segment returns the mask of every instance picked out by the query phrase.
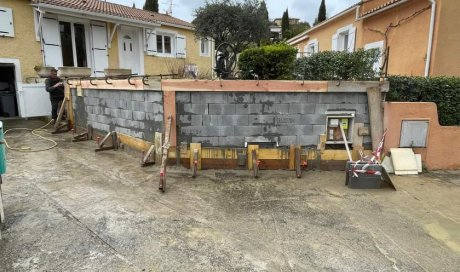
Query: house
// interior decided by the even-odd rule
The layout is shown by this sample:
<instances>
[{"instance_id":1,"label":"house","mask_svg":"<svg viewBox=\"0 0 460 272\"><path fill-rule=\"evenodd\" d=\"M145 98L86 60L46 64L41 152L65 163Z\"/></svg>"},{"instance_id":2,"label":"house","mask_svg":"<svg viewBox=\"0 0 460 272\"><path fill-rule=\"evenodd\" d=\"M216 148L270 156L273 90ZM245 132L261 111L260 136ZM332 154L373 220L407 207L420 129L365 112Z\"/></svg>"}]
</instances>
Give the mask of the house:
<instances>
[{"instance_id":1,"label":"house","mask_svg":"<svg viewBox=\"0 0 460 272\"><path fill-rule=\"evenodd\" d=\"M275 18L277 19L273 19L270 23L270 33L271 33L270 37L274 40L281 40L282 36L282 18ZM299 18L289 18L289 24L292 25L297 25L301 23Z\"/></svg>"},{"instance_id":2,"label":"house","mask_svg":"<svg viewBox=\"0 0 460 272\"><path fill-rule=\"evenodd\" d=\"M303 57L321 51L335 50L340 51L353 51L359 48L369 49L378 48L382 54L382 58L376 63L376 67L384 68L389 75L436 76L442 75L451 76L460 76L460 55L457 51L460 47L460 34L457 30L460 26L460 21L456 18L460 12L460 2L445 0L374 0L372 1L363 1L347 9L306 31L288 40L289 44L298 48L298 57Z\"/></svg>"},{"instance_id":3,"label":"house","mask_svg":"<svg viewBox=\"0 0 460 272\"><path fill-rule=\"evenodd\" d=\"M103 77L105 68L130 68L134 74L143 75L170 74L176 71L181 66L187 66L203 74L210 73L213 63L213 42L207 39L196 39L193 25L177 18L170 16L98 0L0 0L0 97L1 115L5 117L17 116L26 117L45 115L49 113L49 102L42 83L36 84L34 66L71 67L91 67L93 77ZM37 101L46 105L46 109L35 105Z\"/></svg>"}]
</instances>

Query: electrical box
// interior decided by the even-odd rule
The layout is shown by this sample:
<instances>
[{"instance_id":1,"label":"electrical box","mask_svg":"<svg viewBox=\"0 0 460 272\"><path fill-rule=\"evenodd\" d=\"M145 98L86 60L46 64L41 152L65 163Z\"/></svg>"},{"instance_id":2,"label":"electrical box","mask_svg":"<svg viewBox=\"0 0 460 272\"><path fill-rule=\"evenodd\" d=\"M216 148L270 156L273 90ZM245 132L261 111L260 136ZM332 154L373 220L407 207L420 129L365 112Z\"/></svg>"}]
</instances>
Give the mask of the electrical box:
<instances>
[{"instance_id":1,"label":"electrical box","mask_svg":"<svg viewBox=\"0 0 460 272\"><path fill-rule=\"evenodd\" d=\"M353 134L352 134L355 115L355 111L330 110L326 112L327 119L326 120L326 144L343 144L344 142L340 128L341 125L344 131L348 143L352 143L353 139L352 138Z\"/></svg>"}]
</instances>

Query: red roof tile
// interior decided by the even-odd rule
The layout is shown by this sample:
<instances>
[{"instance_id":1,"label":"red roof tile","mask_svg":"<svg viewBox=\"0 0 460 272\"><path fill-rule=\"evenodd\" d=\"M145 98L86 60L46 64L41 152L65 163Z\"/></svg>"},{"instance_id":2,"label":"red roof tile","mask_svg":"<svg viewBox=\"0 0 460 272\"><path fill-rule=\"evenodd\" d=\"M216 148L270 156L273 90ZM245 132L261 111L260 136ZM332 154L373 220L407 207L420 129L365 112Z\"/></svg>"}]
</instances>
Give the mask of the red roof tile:
<instances>
[{"instance_id":1,"label":"red roof tile","mask_svg":"<svg viewBox=\"0 0 460 272\"><path fill-rule=\"evenodd\" d=\"M153 23L163 23L176 25L182 27L193 28L194 26L190 23L168 15L148 11L99 0L32 0L32 3L37 4L46 4L54 6L61 7L83 11L92 12L121 17L125 18Z\"/></svg>"},{"instance_id":2,"label":"red roof tile","mask_svg":"<svg viewBox=\"0 0 460 272\"><path fill-rule=\"evenodd\" d=\"M382 9L394 4L395 4L404 0L390 0L386 2L369 10L362 13L361 12L361 17L375 12Z\"/></svg>"}]
</instances>

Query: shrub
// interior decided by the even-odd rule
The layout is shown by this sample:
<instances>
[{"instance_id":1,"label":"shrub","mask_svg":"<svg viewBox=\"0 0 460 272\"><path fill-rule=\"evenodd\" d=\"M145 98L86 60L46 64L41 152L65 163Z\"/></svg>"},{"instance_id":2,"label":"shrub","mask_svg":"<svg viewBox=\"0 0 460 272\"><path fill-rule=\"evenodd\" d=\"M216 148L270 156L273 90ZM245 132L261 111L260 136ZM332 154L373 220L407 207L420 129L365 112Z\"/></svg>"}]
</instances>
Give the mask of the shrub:
<instances>
[{"instance_id":1,"label":"shrub","mask_svg":"<svg viewBox=\"0 0 460 272\"><path fill-rule=\"evenodd\" d=\"M280 44L269 45L256 48L252 48L245 50L240 54L238 62L238 67L241 72L242 79L252 79L251 71L258 75L260 79L292 79L293 77L294 63L297 51L295 48L283 43L278 43Z\"/></svg>"},{"instance_id":2,"label":"shrub","mask_svg":"<svg viewBox=\"0 0 460 272\"><path fill-rule=\"evenodd\" d=\"M418 77L390 76L388 79L390 83L390 90L387 96L387 101L418 102L433 102L437 104L439 117L439 121L441 125L451 125L460 126L460 77Z\"/></svg>"},{"instance_id":3,"label":"shrub","mask_svg":"<svg viewBox=\"0 0 460 272\"><path fill-rule=\"evenodd\" d=\"M375 49L369 50L358 49L357 51L353 52L325 51L313 54L311 56L297 59L295 63L295 73L297 79L314 80L330 80L334 79L349 80L368 80L375 79L378 75L373 66L380 56L379 51Z\"/></svg>"}]
</instances>

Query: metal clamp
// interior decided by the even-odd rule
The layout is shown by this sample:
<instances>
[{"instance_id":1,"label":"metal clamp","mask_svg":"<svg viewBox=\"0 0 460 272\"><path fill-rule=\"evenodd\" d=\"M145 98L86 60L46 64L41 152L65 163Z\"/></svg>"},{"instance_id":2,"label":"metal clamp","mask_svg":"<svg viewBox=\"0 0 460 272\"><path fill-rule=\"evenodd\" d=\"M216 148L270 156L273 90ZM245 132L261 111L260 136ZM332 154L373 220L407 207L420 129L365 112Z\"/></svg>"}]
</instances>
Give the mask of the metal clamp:
<instances>
[{"instance_id":1,"label":"metal clamp","mask_svg":"<svg viewBox=\"0 0 460 272\"><path fill-rule=\"evenodd\" d=\"M114 84L112 82L108 82L109 77L105 77L105 82L110 85Z\"/></svg>"},{"instance_id":2,"label":"metal clamp","mask_svg":"<svg viewBox=\"0 0 460 272\"><path fill-rule=\"evenodd\" d=\"M97 84L93 83L93 78L91 78L90 77L89 82L92 86L97 86Z\"/></svg>"},{"instance_id":3,"label":"metal clamp","mask_svg":"<svg viewBox=\"0 0 460 272\"><path fill-rule=\"evenodd\" d=\"M129 84L133 86L137 85L136 84L131 82L131 78L134 76L129 76L128 79L127 78Z\"/></svg>"},{"instance_id":4,"label":"metal clamp","mask_svg":"<svg viewBox=\"0 0 460 272\"><path fill-rule=\"evenodd\" d=\"M149 81L145 81L148 80L148 76L143 76L142 79L143 84L147 86L149 86L151 85L147 82Z\"/></svg>"}]
</instances>

